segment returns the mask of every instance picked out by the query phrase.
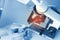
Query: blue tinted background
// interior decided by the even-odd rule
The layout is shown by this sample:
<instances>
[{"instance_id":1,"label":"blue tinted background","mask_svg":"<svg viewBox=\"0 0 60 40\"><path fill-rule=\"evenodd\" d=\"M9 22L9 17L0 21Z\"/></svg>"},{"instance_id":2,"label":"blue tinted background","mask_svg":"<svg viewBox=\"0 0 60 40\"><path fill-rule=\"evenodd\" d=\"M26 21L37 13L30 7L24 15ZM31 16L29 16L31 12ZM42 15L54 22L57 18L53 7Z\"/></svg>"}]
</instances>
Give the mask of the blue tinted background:
<instances>
[{"instance_id":1,"label":"blue tinted background","mask_svg":"<svg viewBox=\"0 0 60 40\"><path fill-rule=\"evenodd\" d=\"M23 4L18 2L15 0L4 0L6 1L3 0L1 1L0 2L0 7L4 8L3 12L0 19L0 28L6 28L4 27L10 24L16 22L14 23L23 24L29 24L27 22L28 16L29 18L30 12L31 12L34 5L31 1L26 5ZM60 11L60 7L59 3L60 5L60 0L44 0L44 4L45 3L48 5L52 5L57 6L55 7L59 10L57 11ZM59 30L58 35L55 36L57 37L53 40L60 40L60 32ZM40 39L43 40L47 40L45 39ZM39 36L38 38L40 38ZM2 3L2 1L3 1L3 2ZM5 3L4 4L4 2L5 2ZM33 34L33 36L34 36L34 35Z\"/></svg>"}]
</instances>

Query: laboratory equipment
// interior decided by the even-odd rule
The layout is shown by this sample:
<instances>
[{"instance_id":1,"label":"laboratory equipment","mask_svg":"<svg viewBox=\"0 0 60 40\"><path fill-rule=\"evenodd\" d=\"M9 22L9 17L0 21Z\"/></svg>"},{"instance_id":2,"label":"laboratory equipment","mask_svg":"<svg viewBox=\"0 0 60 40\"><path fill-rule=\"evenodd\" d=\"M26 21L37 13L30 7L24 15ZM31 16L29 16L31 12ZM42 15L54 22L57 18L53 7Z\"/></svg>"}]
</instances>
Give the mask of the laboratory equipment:
<instances>
[{"instance_id":1,"label":"laboratory equipment","mask_svg":"<svg viewBox=\"0 0 60 40\"><path fill-rule=\"evenodd\" d=\"M42 4L40 4L40 2L38 2L37 0L34 1L34 0L33 1L35 3L36 6L39 6L39 10L41 10L40 8L42 8L42 10L45 10L44 12L46 13L42 13L54 21L54 22L53 24L55 24L55 25L58 24L57 26L59 27L57 29L59 28L60 20L59 18L60 17L59 12L58 13L56 9L54 9L54 6L50 6L48 5L47 7L46 5L42 5ZM43 6L44 8L40 7L40 6ZM57 13L55 13L56 11ZM57 23L55 24L55 22ZM44 8L46 8L44 9ZM45 9L47 9L45 10ZM50 11L48 12L48 11ZM36 3L37 2L37 3ZM39 4L38 3L39 3ZM47 11L46 10L47 10ZM54 12L54 13L53 13ZM52 14L53 13L53 14ZM55 26L54 27L55 27Z\"/></svg>"},{"instance_id":2,"label":"laboratory equipment","mask_svg":"<svg viewBox=\"0 0 60 40\"><path fill-rule=\"evenodd\" d=\"M47 26L46 25L48 25L48 22L49 22L49 18L42 14L38 13L36 9L36 6L34 6L33 11L31 12L30 16L29 15L28 22L29 24L33 24L31 25L33 29L34 27L37 28L35 30L38 29L39 32L41 30L41 35L45 28L47 28ZM32 25L33 25L33 26Z\"/></svg>"},{"instance_id":3,"label":"laboratory equipment","mask_svg":"<svg viewBox=\"0 0 60 40\"><path fill-rule=\"evenodd\" d=\"M32 22L30 21L29 24L33 23L32 25L29 26L28 28L27 26L25 27L26 29L24 29L24 31L20 30L21 28L15 25L15 26L13 26L13 28L11 28L12 30L9 31L12 31L12 33L9 33L13 35L17 34L17 33L21 33L24 37L25 40L28 40L32 38L32 34L33 32L30 32L31 30L33 30L37 32L40 34L41 33L42 35L38 35L42 37L42 35L45 35L45 37L47 36L48 37L54 38L56 34L55 34L59 27L60 24L60 19L58 20L59 17L60 17L60 14L57 9L51 6L51 7L48 8L48 7L46 7L44 4L43 6L39 6L39 4L42 5L39 3L40 0L38 1L36 0L33 1L33 2L36 5L36 8L38 10L38 13L40 13L41 12L41 14L44 14L42 16L45 16L46 18L44 19L45 21L42 23L42 25L40 25L40 21L38 21L38 23L33 22L34 20ZM34 13L33 13L34 15L31 15L31 16L34 16L35 15L36 16L35 11L34 10L36 10L34 9L33 11ZM17 13L18 11L15 10L16 12L11 12L11 14L14 13L14 14ZM22 7L22 6L19 5L16 5L16 7L19 7L19 6ZM12 5L13 2L13 5L14 5L13 0L10 6ZM7 6L5 6L7 10L8 9ZM19 38L20 36L16 38L15 36L16 40L17 40L17 38ZM16 4L20 4L16 2L15 0ZM34 2L34 1L37 1L37 2ZM24 7L26 6L26 3ZM29 6L27 6L27 9ZM8 13L9 11L5 13ZM17 22L16 20L14 22ZM18 8L16 8L17 10ZM16 27L15 29L14 27ZM30 31L29 29L31 29ZM31 33L30 35L29 33ZM18 17L15 17L18 18ZM6 18L9 19L9 18ZM11 18L14 19L14 18ZM28 2L27 3L28 4ZM10 3L8 5L9 5ZM11 8L13 8L11 7ZM39 9L39 8L41 8ZM40 10L40 9L42 9ZM19 11L21 11L19 10ZM55 15L57 15L55 16ZM30 16L28 18L29 18ZM57 16L59 16L57 17ZM20 21L20 20L18 22ZM51 21L51 20L53 20ZM52 22L50 23L50 22ZM43 26L41 27L41 26ZM42 28L40 29L40 28ZM42 29L44 29L42 30ZM24 34L26 34L24 35ZM22 2L23 2L23 1ZM7 3L6 3L7 4ZM21 3L22 4L22 3ZM36 4L37 3L37 4ZM14 9L15 9L15 8ZM39 14L40 15L40 14ZM16 16L16 15L15 15ZM38 16L39 17L39 16ZM20 17L19 17L20 18ZM24 18L24 17L23 17ZM12 21L12 20L11 20ZM8 24L8 23L7 23ZM35 23L35 24L34 23ZM11 26L10 26L11 27ZM27 27L27 28L26 27ZM28 30L27 29L28 29ZM19 31L20 30L20 31ZM22 32L22 33L21 33ZM19 35L19 34L18 34ZM34 36L34 35L33 35ZM10 36L11 37L11 36ZM14 40L15 40L15 39Z\"/></svg>"},{"instance_id":4,"label":"laboratory equipment","mask_svg":"<svg viewBox=\"0 0 60 40\"><path fill-rule=\"evenodd\" d=\"M32 0L33 2L36 5L36 8L40 15L40 12L51 19L53 22L52 24L49 24L48 28L44 30L48 30L48 31L45 31L45 33L44 34L52 38L54 38L57 30L58 31L58 29L60 25L60 19L59 18L60 17L60 12L58 12L58 10L54 6L50 6L48 5L48 6L40 4L37 0ZM42 6L42 7L41 7ZM46 9L46 10L45 9ZM45 10L45 11L44 11ZM35 15L36 16L36 15ZM47 33L47 34L46 33Z\"/></svg>"}]
</instances>

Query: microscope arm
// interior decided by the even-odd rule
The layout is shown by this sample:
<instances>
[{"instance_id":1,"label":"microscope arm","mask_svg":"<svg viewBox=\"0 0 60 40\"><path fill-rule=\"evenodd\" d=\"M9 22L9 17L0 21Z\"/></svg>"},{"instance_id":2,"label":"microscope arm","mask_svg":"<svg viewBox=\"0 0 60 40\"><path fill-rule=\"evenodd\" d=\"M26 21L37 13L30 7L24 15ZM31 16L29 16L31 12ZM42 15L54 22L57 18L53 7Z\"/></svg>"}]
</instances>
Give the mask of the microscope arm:
<instances>
[{"instance_id":1,"label":"microscope arm","mask_svg":"<svg viewBox=\"0 0 60 40\"><path fill-rule=\"evenodd\" d=\"M53 20L53 22L52 26L53 26L58 29L60 25L60 15L50 8L49 8L46 13L43 14L45 15L51 19Z\"/></svg>"}]
</instances>

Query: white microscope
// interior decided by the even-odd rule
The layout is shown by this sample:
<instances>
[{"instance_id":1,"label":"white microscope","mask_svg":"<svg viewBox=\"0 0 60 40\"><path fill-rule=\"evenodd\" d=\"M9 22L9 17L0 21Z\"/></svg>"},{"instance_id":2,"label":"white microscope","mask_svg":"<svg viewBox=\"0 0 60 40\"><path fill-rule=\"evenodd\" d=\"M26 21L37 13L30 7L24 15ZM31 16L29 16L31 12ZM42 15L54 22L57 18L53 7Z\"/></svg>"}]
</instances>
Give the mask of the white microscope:
<instances>
[{"instance_id":1,"label":"white microscope","mask_svg":"<svg viewBox=\"0 0 60 40\"><path fill-rule=\"evenodd\" d=\"M32 1L36 6L36 10L37 8L38 12L43 14L52 20L54 22L51 24L49 24L45 31L45 32L42 33L52 38L54 38L57 30L59 29L60 25L60 18L59 20L60 14L59 15L60 11L59 13L58 10L54 7L56 6L50 5L45 5L43 1L44 0L26 0L28 1L24 0L16 0L26 5L26 3L27 5L29 1Z\"/></svg>"},{"instance_id":2,"label":"white microscope","mask_svg":"<svg viewBox=\"0 0 60 40\"><path fill-rule=\"evenodd\" d=\"M49 33L47 31L43 34L45 34L51 37L53 38L55 36L53 36L54 34L55 33L57 33L55 32L59 29L60 25L60 18L59 20L60 14L59 15L60 11L59 13L58 10L52 5L47 5L46 7L45 3L43 6L43 0L41 0L40 4L37 0L32 0L34 4L35 4L37 8L40 12L41 14L41 12L52 20L53 20L53 23L51 24L49 24L48 28L46 29L51 32L52 35L53 33L53 35L52 36L47 34Z\"/></svg>"}]
</instances>

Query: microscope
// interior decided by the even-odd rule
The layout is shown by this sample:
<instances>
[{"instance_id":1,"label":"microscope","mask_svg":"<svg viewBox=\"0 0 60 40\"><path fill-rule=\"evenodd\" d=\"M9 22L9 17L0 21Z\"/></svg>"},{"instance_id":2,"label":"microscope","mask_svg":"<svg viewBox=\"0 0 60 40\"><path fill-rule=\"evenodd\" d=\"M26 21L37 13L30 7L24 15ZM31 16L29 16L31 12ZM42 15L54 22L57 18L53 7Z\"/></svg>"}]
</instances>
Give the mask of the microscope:
<instances>
[{"instance_id":1,"label":"microscope","mask_svg":"<svg viewBox=\"0 0 60 40\"><path fill-rule=\"evenodd\" d=\"M43 15L44 15L50 19L50 21L53 21L49 23L48 21L46 25L49 25L47 26L46 26L43 32L43 34L48 36L52 38L54 38L56 34L56 33L58 30L60 25L60 21L59 16L60 18L60 12L56 9L57 8L51 5L45 6L47 5L45 5L40 2L40 3L39 5L37 0L35 1L36 0L31 0L36 4L36 8L37 10L40 14L43 13ZM41 8L40 9L40 7L41 7Z\"/></svg>"},{"instance_id":2,"label":"microscope","mask_svg":"<svg viewBox=\"0 0 60 40\"><path fill-rule=\"evenodd\" d=\"M25 29L29 28L36 31L40 33L41 36L43 34L51 38L54 38L56 34L56 33L58 30L60 26L60 21L59 16L60 18L60 13L55 6L51 5L45 5L43 1L44 0L31 0L35 5L33 8L33 9L30 16L29 17L27 21L28 21L28 23L30 26L26 28ZM19 1L19 0L18 1L26 5L28 4L29 0L27 1L22 2L24 1L22 0ZM24 3L25 2L27 3Z\"/></svg>"}]
</instances>

